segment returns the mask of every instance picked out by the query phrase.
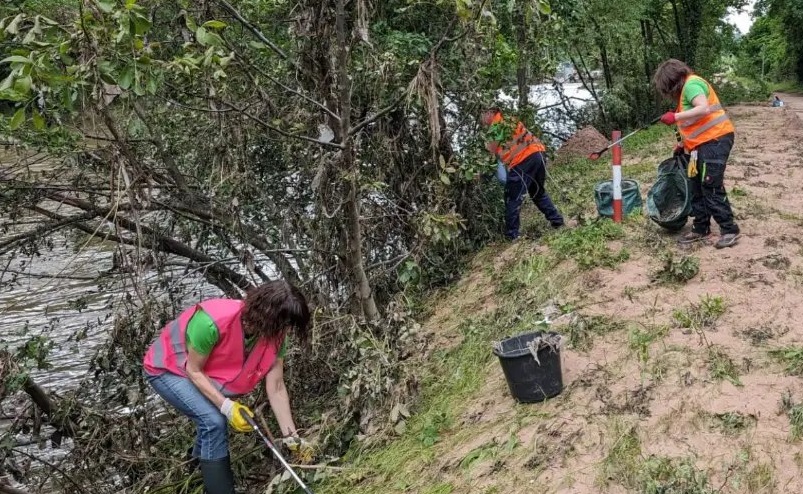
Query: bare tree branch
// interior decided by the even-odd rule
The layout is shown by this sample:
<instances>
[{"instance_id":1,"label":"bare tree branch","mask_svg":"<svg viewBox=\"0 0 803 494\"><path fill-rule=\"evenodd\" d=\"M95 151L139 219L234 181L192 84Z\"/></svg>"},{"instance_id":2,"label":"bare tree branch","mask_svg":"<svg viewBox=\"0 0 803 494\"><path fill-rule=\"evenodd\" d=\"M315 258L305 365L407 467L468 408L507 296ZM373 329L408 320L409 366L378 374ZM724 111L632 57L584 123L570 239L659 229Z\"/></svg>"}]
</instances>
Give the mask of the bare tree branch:
<instances>
[{"instance_id":1,"label":"bare tree branch","mask_svg":"<svg viewBox=\"0 0 803 494\"><path fill-rule=\"evenodd\" d=\"M290 133L280 129L249 113L243 109L239 108L228 102L223 103L233 108L250 119L268 129L286 137L297 139L308 142L327 147L332 147L340 150L344 149L344 144L333 142L326 142L312 137Z\"/></svg>"},{"instance_id":2,"label":"bare tree branch","mask_svg":"<svg viewBox=\"0 0 803 494\"><path fill-rule=\"evenodd\" d=\"M372 115L357 123L349 129L349 134L353 135L360 131L363 128L377 120L395 109L400 104L404 101L408 94L404 93L389 105Z\"/></svg>"},{"instance_id":3,"label":"bare tree branch","mask_svg":"<svg viewBox=\"0 0 803 494\"><path fill-rule=\"evenodd\" d=\"M279 56L289 62L295 67L300 70L296 63L290 59L288 55L277 45L271 41L256 27L249 21L243 17L241 13L225 0L217 0L220 5L226 10L230 12L243 26L254 34L260 41L264 43Z\"/></svg>"},{"instance_id":4,"label":"bare tree branch","mask_svg":"<svg viewBox=\"0 0 803 494\"><path fill-rule=\"evenodd\" d=\"M0 243L0 255L8 252L17 246L20 242L42 236L49 233L52 233L77 222L84 221L91 219L95 216L94 213L85 213L87 212L65 218L64 220L46 223L32 230L9 237Z\"/></svg>"}]
</instances>

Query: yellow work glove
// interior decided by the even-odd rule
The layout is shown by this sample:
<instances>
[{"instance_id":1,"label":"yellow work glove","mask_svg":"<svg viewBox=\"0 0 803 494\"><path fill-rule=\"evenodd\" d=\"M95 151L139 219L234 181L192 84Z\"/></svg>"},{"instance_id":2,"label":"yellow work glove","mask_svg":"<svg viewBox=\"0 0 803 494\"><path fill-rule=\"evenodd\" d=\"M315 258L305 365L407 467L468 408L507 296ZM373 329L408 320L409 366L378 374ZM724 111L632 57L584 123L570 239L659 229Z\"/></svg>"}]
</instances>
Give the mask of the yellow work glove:
<instances>
[{"instance_id":1,"label":"yellow work glove","mask_svg":"<svg viewBox=\"0 0 803 494\"><path fill-rule=\"evenodd\" d=\"M254 416L253 412L246 406L236 401L226 398L220 408L221 413L227 417L230 427L237 432L252 432L253 428L248 423L242 415L243 411L253 418Z\"/></svg>"},{"instance_id":2,"label":"yellow work glove","mask_svg":"<svg viewBox=\"0 0 803 494\"><path fill-rule=\"evenodd\" d=\"M688 166L688 178L692 178L696 177L698 173L697 166L697 150L690 152L690 158Z\"/></svg>"},{"instance_id":3,"label":"yellow work glove","mask_svg":"<svg viewBox=\"0 0 803 494\"><path fill-rule=\"evenodd\" d=\"M315 449L313 445L307 441L296 436L283 437L282 442L287 448L296 462L302 464L307 464L311 463L315 455Z\"/></svg>"}]
</instances>

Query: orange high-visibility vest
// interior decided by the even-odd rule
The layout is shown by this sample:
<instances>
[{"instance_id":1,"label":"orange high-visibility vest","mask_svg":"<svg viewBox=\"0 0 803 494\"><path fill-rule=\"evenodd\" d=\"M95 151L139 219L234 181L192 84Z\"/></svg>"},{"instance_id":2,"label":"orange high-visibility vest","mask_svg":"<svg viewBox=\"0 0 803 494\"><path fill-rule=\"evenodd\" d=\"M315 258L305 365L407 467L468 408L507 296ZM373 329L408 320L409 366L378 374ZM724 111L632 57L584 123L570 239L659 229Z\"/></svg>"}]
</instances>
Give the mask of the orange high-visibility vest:
<instances>
[{"instance_id":1,"label":"orange high-visibility vest","mask_svg":"<svg viewBox=\"0 0 803 494\"><path fill-rule=\"evenodd\" d=\"M546 149L539 139L526 129L522 123L518 122L515 130L512 139L503 145L498 145L495 153L498 158L510 169L518 165L531 155L537 152L544 152ZM502 117L501 113L497 113L490 123L495 124L502 121Z\"/></svg>"},{"instance_id":2,"label":"orange high-visibility vest","mask_svg":"<svg viewBox=\"0 0 803 494\"><path fill-rule=\"evenodd\" d=\"M701 145L735 131L734 126L722 106L713 88L707 81L696 75L691 75L685 80L687 82L693 78L701 80L707 85L709 93L708 98L708 103L711 113L692 120L678 121L678 129L682 137L685 150L689 152ZM687 84L684 82L684 87L678 103L677 112L682 112L683 93Z\"/></svg>"}]
</instances>

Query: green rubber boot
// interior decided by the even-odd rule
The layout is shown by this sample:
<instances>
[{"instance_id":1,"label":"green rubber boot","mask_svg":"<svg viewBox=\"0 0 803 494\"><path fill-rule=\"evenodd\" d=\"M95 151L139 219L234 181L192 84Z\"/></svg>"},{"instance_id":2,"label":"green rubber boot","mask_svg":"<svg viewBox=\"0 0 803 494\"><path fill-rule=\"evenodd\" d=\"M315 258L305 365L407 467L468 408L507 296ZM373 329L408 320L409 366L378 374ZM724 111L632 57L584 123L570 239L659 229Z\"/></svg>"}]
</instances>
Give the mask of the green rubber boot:
<instances>
[{"instance_id":1,"label":"green rubber boot","mask_svg":"<svg viewBox=\"0 0 803 494\"><path fill-rule=\"evenodd\" d=\"M234 483L234 478L229 456L216 460L200 460L200 468L206 494L235 494Z\"/></svg>"}]
</instances>

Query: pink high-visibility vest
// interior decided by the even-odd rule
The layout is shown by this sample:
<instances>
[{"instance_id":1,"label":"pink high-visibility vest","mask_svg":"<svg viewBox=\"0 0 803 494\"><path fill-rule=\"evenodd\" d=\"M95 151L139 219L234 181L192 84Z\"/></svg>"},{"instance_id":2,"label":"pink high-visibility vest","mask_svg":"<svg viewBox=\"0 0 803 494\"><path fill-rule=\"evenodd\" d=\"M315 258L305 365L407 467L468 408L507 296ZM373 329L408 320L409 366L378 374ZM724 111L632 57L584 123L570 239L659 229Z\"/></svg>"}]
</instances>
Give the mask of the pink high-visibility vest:
<instances>
[{"instance_id":1,"label":"pink high-visibility vest","mask_svg":"<svg viewBox=\"0 0 803 494\"><path fill-rule=\"evenodd\" d=\"M189 320L200 309L207 313L218 328L220 338L209 355L203 369L205 373L225 396L239 396L251 392L269 371L274 363L278 354L281 338L271 341L261 337L246 356L245 341L241 323L241 316L244 304L241 300L221 299L210 299L185 310L177 318L166 325L146 353L143 362L145 371L150 375L158 375L167 372L186 377L185 367L187 362L186 331Z\"/></svg>"}]
</instances>

